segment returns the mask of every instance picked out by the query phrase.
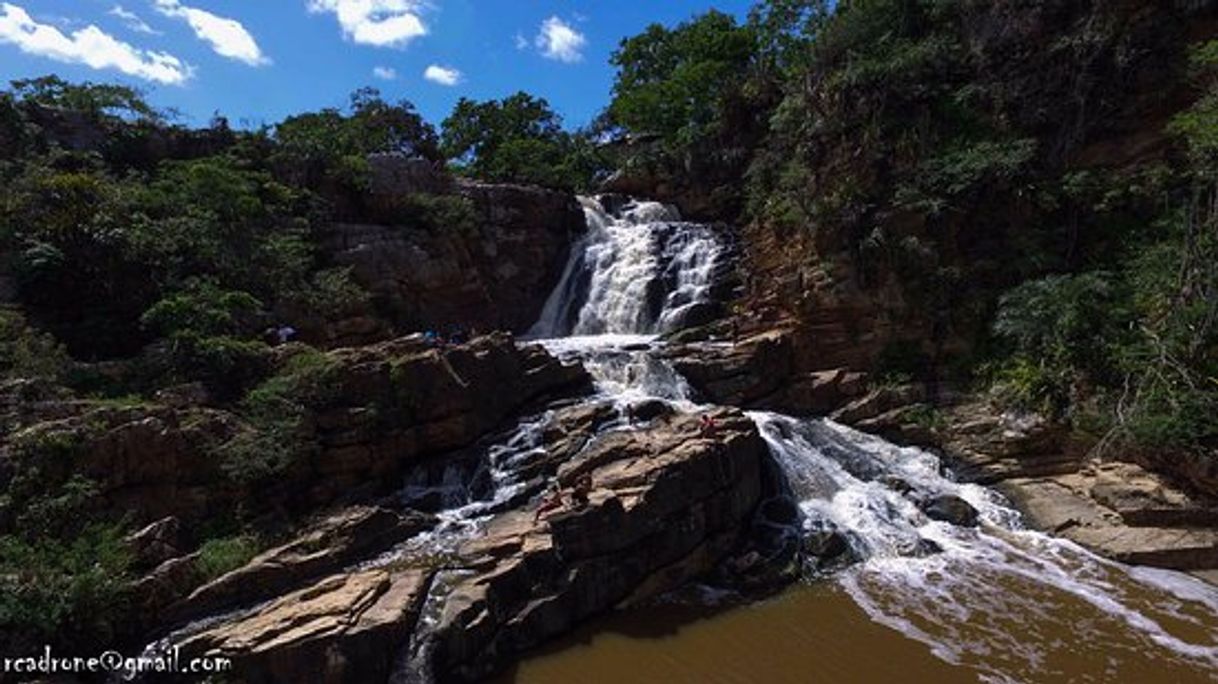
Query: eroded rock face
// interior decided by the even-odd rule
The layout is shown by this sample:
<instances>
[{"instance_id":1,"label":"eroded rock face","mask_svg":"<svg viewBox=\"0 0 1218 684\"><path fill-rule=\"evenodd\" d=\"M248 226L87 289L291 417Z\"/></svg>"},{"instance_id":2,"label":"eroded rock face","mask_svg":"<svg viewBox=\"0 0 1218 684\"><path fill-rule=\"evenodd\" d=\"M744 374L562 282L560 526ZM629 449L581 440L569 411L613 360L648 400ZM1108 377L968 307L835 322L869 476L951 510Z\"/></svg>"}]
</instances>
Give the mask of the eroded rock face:
<instances>
[{"instance_id":1,"label":"eroded rock face","mask_svg":"<svg viewBox=\"0 0 1218 684\"><path fill-rule=\"evenodd\" d=\"M674 588L692 578L709 572L737 543L750 520L761 491L761 462L766 449L752 422L737 412L720 414L720 428L714 435L701 435L695 416L676 417L641 432L610 433L560 469L560 480L574 483L581 475L591 475L594 485L587 506L567 509L535 523L532 511L515 511L496 517L483 535L460 550L465 563L475 573L460 580L452 590L437 628L434 664L437 674L456 679L475 679L492 672L520 652L565 631L588 617Z\"/></svg>"},{"instance_id":2,"label":"eroded rock face","mask_svg":"<svg viewBox=\"0 0 1218 684\"><path fill-rule=\"evenodd\" d=\"M30 405L12 421L20 428L0 437L0 490L8 487L14 472L28 470L20 459L42 458L21 445L65 443L77 454L71 461L73 470L61 479L77 475L97 483L96 512L129 515L136 526L174 515L187 527L242 505L251 515L272 510L308 514L337 502L362 502L399 486L403 473L421 459L469 446L537 403L584 392L589 377L579 365L564 365L539 346L517 346L511 336L498 333L447 349L433 349L415 336L368 347L331 351L339 379L324 407L312 407L305 421L304 443L316 446L310 453L291 454L291 465L272 479L242 486L225 474L217 448L244 428L240 417L227 411L195 407L171 407L153 403L117 407L67 398L48 399L43 407Z\"/></svg>"},{"instance_id":3,"label":"eroded rock face","mask_svg":"<svg viewBox=\"0 0 1218 684\"><path fill-rule=\"evenodd\" d=\"M236 659L241 680L250 684L269 682L317 682L363 684L388 680L400 649L414 627L430 578L429 571L381 569L330 576L308 587L286 595L250 615L220 625L195 636L181 645L183 652L222 655Z\"/></svg>"},{"instance_id":4,"label":"eroded rock face","mask_svg":"<svg viewBox=\"0 0 1218 684\"><path fill-rule=\"evenodd\" d=\"M271 598L315 578L341 570L346 565L374 555L434 525L431 516L410 512L403 514L378 507L358 506L334 514L313 525L292 541L264 552L245 565L199 588L178 604L170 607L167 614L170 621L183 621Z\"/></svg>"},{"instance_id":5,"label":"eroded rock face","mask_svg":"<svg viewBox=\"0 0 1218 684\"><path fill-rule=\"evenodd\" d=\"M714 403L751 408L773 410L796 415L824 415L865 392L864 375L843 368L814 371L801 371L793 339L787 330L777 329L745 337L734 345L698 344L676 345L666 351L674 366L698 393Z\"/></svg>"},{"instance_id":6,"label":"eroded rock face","mask_svg":"<svg viewBox=\"0 0 1218 684\"><path fill-rule=\"evenodd\" d=\"M591 616L670 590L717 567L746 534L761 495L765 445L751 420L735 410L718 412L716 430L704 434L695 415L663 416L643 430L606 432L581 448L604 415L604 407L594 405L563 408L548 439L563 461L545 460L565 488L564 507L538 518L534 504L499 513L476 535L464 541L432 591L441 608L434 624L422 629L415 625L432 571L392 564L287 582L278 599L187 637L182 649L189 654L222 654L232 658L242 682L385 682L395 664L402 665L408 644L427 644L424 668L440 680L472 680L494 672L526 649L562 633ZM295 577L284 565L311 566L310 546L329 559L347 548L328 535L324 544L314 533L269 553L195 594L280 585L279 579ZM337 516L329 526L371 525L394 514L378 509L356 509ZM574 485L589 475L593 482L584 505L571 498Z\"/></svg>"},{"instance_id":7,"label":"eroded rock face","mask_svg":"<svg viewBox=\"0 0 1218 684\"><path fill-rule=\"evenodd\" d=\"M448 350L433 349L415 336L373 346L333 351L342 368L338 376L337 400L315 415L312 437L320 447L315 456L299 470L307 491L292 490L305 501L330 501L362 487L399 483L403 472L425 458L469 446L537 402L583 393L590 380L581 366L562 364L539 346L518 346L507 334L495 334Z\"/></svg>"},{"instance_id":8,"label":"eroded rock face","mask_svg":"<svg viewBox=\"0 0 1218 684\"><path fill-rule=\"evenodd\" d=\"M387 316L392 327L401 330L435 330L445 334L452 327L524 331L536 321L565 264L571 244L586 228L584 215L574 195L531 187L460 183L454 196L469 199L479 219L473 235L455 226L449 231L433 231L389 225L335 224L323 246L337 264L350 267L353 278L372 293L380 315ZM339 344L365 341L379 333L373 327L334 339Z\"/></svg>"}]
</instances>

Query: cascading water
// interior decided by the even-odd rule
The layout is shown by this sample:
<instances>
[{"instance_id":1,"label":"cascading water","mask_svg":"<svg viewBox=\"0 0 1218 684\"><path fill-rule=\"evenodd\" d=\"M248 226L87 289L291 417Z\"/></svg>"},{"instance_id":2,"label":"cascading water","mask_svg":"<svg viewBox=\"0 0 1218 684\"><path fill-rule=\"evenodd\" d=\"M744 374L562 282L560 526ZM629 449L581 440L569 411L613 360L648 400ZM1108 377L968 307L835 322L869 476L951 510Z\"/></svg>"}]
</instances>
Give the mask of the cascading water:
<instances>
[{"instance_id":1,"label":"cascading water","mask_svg":"<svg viewBox=\"0 0 1218 684\"><path fill-rule=\"evenodd\" d=\"M829 529L843 536L857 562L827 578L870 621L919 644L952 667L964 668L985 682L1050 681L1147 681L1147 671L1174 681L1218 681L1218 590L1182 574L1126 566L1104 560L1069 542L1020 528L1020 516L997 493L977 485L961 484L944 475L938 457L918 449L902 448L833 423L759 412L750 414L768 445L799 516L787 534L806 537ZM705 410L682 378L663 357L660 334L682 326L693 309L713 305L728 250L721 235L709 226L680 222L675 210L658 203L632 202L608 212L601 201L583 198L589 228L530 335L559 358L582 361L599 390L586 401L617 405L622 417L601 430L632 430L626 407L649 401L664 401L683 411ZM546 456L543 437L553 415L543 411L459 462L440 464L435 472L423 472L401 491L402 504L434 511L440 522L434 529L359 567L440 558L479 531L489 517L537 496L546 484L533 467ZM429 681L427 626L437 621L456 571L445 571L434 579L414 640L402 655L394 682ZM807 681L801 663L776 663L770 644L741 654L728 665L742 668L733 681ZM947 495L964 500L979 512L980 526L960 526L927 518L914 499ZM712 655L695 643L690 662L676 660L680 645L666 642L661 660L690 682L718 678L697 668ZM638 654L629 654L613 679L640 680ZM557 680L586 679L591 669L585 662ZM820 619L816 612L785 617L794 625ZM193 625L167 638L166 644L223 616Z\"/></svg>"},{"instance_id":2,"label":"cascading water","mask_svg":"<svg viewBox=\"0 0 1218 684\"><path fill-rule=\"evenodd\" d=\"M973 670L982 681L1108 681L1138 670L1146 658L1167 673L1196 673L1199 682L1218 672L1218 590L1182 574L1123 566L1098 557L1072 543L1021 528L1020 515L995 491L945 477L939 458L923 450L899 447L828 421L800 420L770 412L751 415L767 443L800 512L797 535L832 529L846 539L857 562L831 578L870 619L924 645L942 661ZM656 335L677 328L691 307L709 304L724 246L716 232L706 226L678 222L674 211L657 203L631 203L612 213L596 200L583 199L589 227L532 333L555 355L581 360L597 382L601 395L622 404L649 398L669 401L679 409L699 410L689 387L657 353L664 346ZM929 519L914 501L939 496L958 497L978 511L979 526L961 526Z\"/></svg>"},{"instance_id":3,"label":"cascading water","mask_svg":"<svg viewBox=\"0 0 1218 684\"><path fill-rule=\"evenodd\" d=\"M540 319L531 332L532 337L543 338L613 334L659 334L680 326L695 307L708 304L710 291L723 250L722 242L711 227L700 224L681 222L676 208L655 202L631 202L611 214L598 199L584 197L580 200L587 218L588 232L576 246L558 285L546 304Z\"/></svg>"}]
</instances>

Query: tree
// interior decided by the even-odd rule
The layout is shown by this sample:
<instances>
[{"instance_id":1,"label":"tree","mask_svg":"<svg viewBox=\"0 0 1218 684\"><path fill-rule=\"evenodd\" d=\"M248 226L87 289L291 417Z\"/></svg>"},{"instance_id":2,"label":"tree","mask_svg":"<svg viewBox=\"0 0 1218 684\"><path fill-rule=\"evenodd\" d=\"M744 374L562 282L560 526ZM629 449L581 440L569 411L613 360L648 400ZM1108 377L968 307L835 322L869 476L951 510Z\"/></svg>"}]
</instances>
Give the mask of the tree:
<instances>
[{"instance_id":1,"label":"tree","mask_svg":"<svg viewBox=\"0 0 1218 684\"><path fill-rule=\"evenodd\" d=\"M572 187L582 185L578 170L587 166L574 163L572 155L577 153L587 160L585 152L562 127L561 119L544 99L519 92L503 100L478 102L463 97L443 123L442 148L444 154L470 175L489 181L534 183L547 186Z\"/></svg>"},{"instance_id":2,"label":"tree","mask_svg":"<svg viewBox=\"0 0 1218 684\"><path fill-rule=\"evenodd\" d=\"M275 127L275 139L279 146L274 156L278 166L291 179L309 187L319 187L326 179L335 180L358 187L361 180L358 176L368 155L378 153L393 153L435 161L442 160L437 133L418 113L411 102L403 100L395 105L387 102L375 88L363 88L352 94L348 112L333 108L289 117Z\"/></svg>"},{"instance_id":3,"label":"tree","mask_svg":"<svg viewBox=\"0 0 1218 684\"><path fill-rule=\"evenodd\" d=\"M69 83L54 75L37 78L11 81L12 93L19 101L44 106L80 112L96 119L106 116L117 116L121 118L160 121L163 116L147 103L142 92L129 87L110 84L96 84L89 82L77 85Z\"/></svg>"},{"instance_id":4,"label":"tree","mask_svg":"<svg viewBox=\"0 0 1218 684\"><path fill-rule=\"evenodd\" d=\"M640 35L623 40L610 62L618 68L609 114L614 122L634 132L660 134L672 148L682 148L702 142L723 131L723 111L726 98L743 85L756 51L756 39L752 27L738 25L732 16L713 10L671 29L653 23Z\"/></svg>"}]
</instances>

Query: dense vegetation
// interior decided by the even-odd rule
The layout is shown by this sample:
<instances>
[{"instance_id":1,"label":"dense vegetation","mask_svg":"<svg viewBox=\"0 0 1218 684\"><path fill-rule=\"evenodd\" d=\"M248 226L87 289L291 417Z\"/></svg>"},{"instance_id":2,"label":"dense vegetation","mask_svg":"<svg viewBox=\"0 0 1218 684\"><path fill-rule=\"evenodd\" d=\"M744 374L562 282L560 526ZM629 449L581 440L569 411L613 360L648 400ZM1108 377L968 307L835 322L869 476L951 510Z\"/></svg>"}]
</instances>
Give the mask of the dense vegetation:
<instances>
[{"instance_id":1,"label":"dense vegetation","mask_svg":"<svg viewBox=\"0 0 1218 684\"><path fill-rule=\"evenodd\" d=\"M318 232L331 218L363 208L350 201L366 184L368 154L386 153L439 162L439 136L407 103L389 104L371 89L356 92L349 108L294 116L273 129L237 132L220 117L200 131L172 125L134 90L118 86L70 83L48 77L15 83L0 98L0 276L11 288L12 301L0 310L0 381L20 380L5 391L33 400L73 398L92 404L87 420L23 432L5 442L4 482L0 492L0 574L6 583L0 607L0 635L6 643L71 643L76 650L114 642L123 626L132 559L121 540L133 521L100 510L96 484L75 471L83 450L107 428L107 412L139 405L163 388L189 383L203 384L210 401L244 418L245 429L214 449L224 471L236 485L276 470L271 454L285 455L298 407L275 391L290 381L275 375L275 360L262 331L286 323L300 329L366 304L368 296L343 270L327 263L319 248ZM205 534L198 572L212 577L251 556L255 544L234 519ZM466 209L456 198L416 198L395 209L402 225L460 224L453 215Z\"/></svg>"},{"instance_id":2,"label":"dense vegetation","mask_svg":"<svg viewBox=\"0 0 1218 684\"><path fill-rule=\"evenodd\" d=\"M739 209L741 222L752 222L783 235L803 234L811 247L799 269L848 274L849 284L880 299L899 293L913 338L894 341L894 351L923 348L924 354L882 354L880 359L901 357L900 370L968 378L992 387L998 401L1063 417L1105 446L1211 446L1218 435L1218 283L1215 155L1218 126L1218 43L1186 49L1184 15L1147 16L1109 3L1046 2L1032 7L964 1L862 0L832 4L815 0L773 0L758 4L744 26L714 11L672 28L657 26L623 42L613 61L620 68L609 115L614 124L659 140L631 151L634 161L667 172L690 195L733 194L716 206ZM1098 151L1097 141L1128 134L1130 123L1118 118L1130 110L1143 112L1132 124L1150 138L1165 138L1166 153L1146 157ZM1129 84L1139 79L1158 82L1158 98L1131 103ZM1180 113L1179 101L1197 102Z\"/></svg>"},{"instance_id":3,"label":"dense vegetation","mask_svg":"<svg viewBox=\"0 0 1218 684\"><path fill-rule=\"evenodd\" d=\"M368 305L368 293L321 254L318 232L332 219L371 219L431 230L472 230L476 217L459 197L418 195L385 207L367 202L371 154L397 154L481 180L587 190L618 170L708 213L779 235L796 270L832 274L832 286L900 301L908 335L880 357L892 372L928 374L977 384L1004 405L1041 411L1070 422L1102 448L1214 449L1218 428L1218 42L1188 47L1186 19L1170 14L1131 16L1122 3L1051 0L1029 10L1026 3L967 0L767 0L743 22L713 10L673 27L654 26L620 43L612 102L587 130L569 131L546 100L524 93L482 103L461 99L438 132L407 102L390 103L374 90L356 91L347 107L300 114L264 130L234 131L221 116L197 131L178 126L129 88L44 78L16 82L0 96L0 280L14 284L13 305L0 310L0 381L21 380L32 397L68 386L71 396L101 405L139 403L164 387L197 384L241 421L240 430L211 451L235 487L281 474L285 455L308 450L298 437L309 405L325 402L332 374L324 356L304 347L276 356L261 337L268 326L288 323L299 329ZM30 642L109 643L121 626L132 562L121 541L130 521L90 516L95 484L70 473L85 433L52 429L15 440L0 506L0 636L19 633ZM249 559L259 543L239 522L225 521L203 539L198 572L213 577ZM1097 142L1128 140L1134 131L1155 142L1152 154L1108 149ZM1159 82L1158 97L1130 104L1131 83ZM799 295L781 302L801 316ZM762 282L753 296L773 295Z\"/></svg>"}]
</instances>

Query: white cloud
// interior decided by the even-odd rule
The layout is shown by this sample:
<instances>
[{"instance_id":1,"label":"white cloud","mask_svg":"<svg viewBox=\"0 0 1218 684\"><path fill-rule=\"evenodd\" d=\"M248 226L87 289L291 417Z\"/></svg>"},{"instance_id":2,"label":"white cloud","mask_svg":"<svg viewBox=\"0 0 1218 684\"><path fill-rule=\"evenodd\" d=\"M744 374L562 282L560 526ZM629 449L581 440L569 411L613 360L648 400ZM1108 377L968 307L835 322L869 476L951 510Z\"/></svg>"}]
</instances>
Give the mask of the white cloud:
<instances>
[{"instance_id":1,"label":"white cloud","mask_svg":"<svg viewBox=\"0 0 1218 684\"><path fill-rule=\"evenodd\" d=\"M518 32L514 37L515 46L517 50L525 50L529 48L531 44L529 40L525 36Z\"/></svg>"},{"instance_id":2,"label":"white cloud","mask_svg":"<svg viewBox=\"0 0 1218 684\"><path fill-rule=\"evenodd\" d=\"M580 62L583 58L581 50L587 43L585 35L579 32L556 16L552 16L544 21L534 42L539 51L546 58L569 63Z\"/></svg>"},{"instance_id":3,"label":"white cloud","mask_svg":"<svg viewBox=\"0 0 1218 684\"><path fill-rule=\"evenodd\" d=\"M446 86L454 86L461 82L463 78L463 74L457 69L433 64L427 67L424 72L424 78L435 83Z\"/></svg>"},{"instance_id":4,"label":"white cloud","mask_svg":"<svg viewBox=\"0 0 1218 684\"><path fill-rule=\"evenodd\" d=\"M115 69L134 77L165 84L181 84L192 77L194 69L171 54L140 49L116 39L95 26L91 25L66 35L54 26L38 23L21 7L6 2L0 4L0 43L14 44L24 52L66 63L84 64L94 69Z\"/></svg>"},{"instance_id":5,"label":"white cloud","mask_svg":"<svg viewBox=\"0 0 1218 684\"><path fill-rule=\"evenodd\" d=\"M421 11L426 5L426 0L309 0L308 10L313 13L331 13L336 16L345 37L356 43L380 47L400 47L409 44L412 40L427 34L427 28L421 17Z\"/></svg>"},{"instance_id":6,"label":"white cloud","mask_svg":"<svg viewBox=\"0 0 1218 684\"><path fill-rule=\"evenodd\" d=\"M150 35L161 35L161 32L157 31L150 26L138 15L133 12L126 10L122 5L115 5L107 14L121 19L126 26L133 31Z\"/></svg>"},{"instance_id":7,"label":"white cloud","mask_svg":"<svg viewBox=\"0 0 1218 684\"><path fill-rule=\"evenodd\" d=\"M156 10L165 16L186 21L199 39L209 43L214 51L221 56L239 61L252 66L270 65L271 60L265 56L253 36L239 21L226 17L222 17L200 9L183 5L177 0L153 0Z\"/></svg>"},{"instance_id":8,"label":"white cloud","mask_svg":"<svg viewBox=\"0 0 1218 684\"><path fill-rule=\"evenodd\" d=\"M396 80L398 75L395 69L389 67L377 66L373 68L373 75L379 79L389 81Z\"/></svg>"}]
</instances>

